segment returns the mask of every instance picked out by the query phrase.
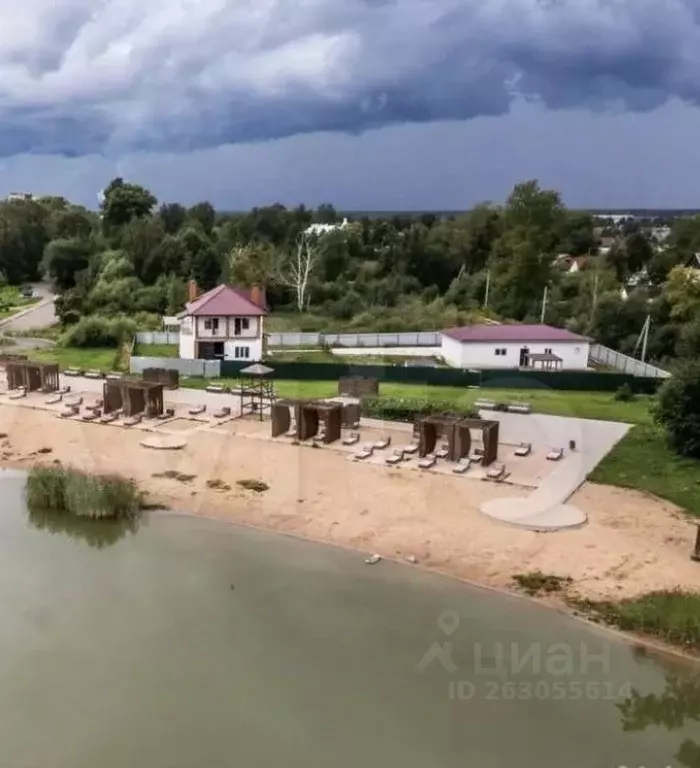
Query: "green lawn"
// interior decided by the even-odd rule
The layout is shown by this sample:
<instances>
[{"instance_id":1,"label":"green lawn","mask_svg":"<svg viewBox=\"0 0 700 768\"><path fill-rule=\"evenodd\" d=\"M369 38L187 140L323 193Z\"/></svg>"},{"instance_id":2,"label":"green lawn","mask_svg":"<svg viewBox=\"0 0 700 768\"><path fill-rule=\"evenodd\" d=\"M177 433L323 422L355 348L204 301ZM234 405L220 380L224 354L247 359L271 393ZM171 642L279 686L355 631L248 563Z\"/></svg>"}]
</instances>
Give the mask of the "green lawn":
<instances>
[{"instance_id":1,"label":"green lawn","mask_svg":"<svg viewBox=\"0 0 700 768\"><path fill-rule=\"evenodd\" d=\"M0 289L0 320L6 319L16 314L26 308L40 301L39 297L26 298L22 296L18 288L8 286Z\"/></svg>"},{"instance_id":2,"label":"green lawn","mask_svg":"<svg viewBox=\"0 0 700 768\"><path fill-rule=\"evenodd\" d=\"M137 343L134 348L133 352L133 356L172 358L179 358L179 348L177 345L157 344L141 344Z\"/></svg>"},{"instance_id":3,"label":"green lawn","mask_svg":"<svg viewBox=\"0 0 700 768\"><path fill-rule=\"evenodd\" d=\"M662 431L651 423L643 423L631 429L616 447L596 468L589 479L599 483L631 488L652 494L671 501L695 516L700 517L700 461L678 457L668 448Z\"/></svg>"},{"instance_id":4,"label":"green lawn","mask_svg":"<svg viewBox=\"0 0 700 768\"><path fill-rule=\"evenodd\" d=\"M58 363L60 370L64 370L68 368L75 368L85 370L93 369L108 373L114 369L117 354L115 348L76 348L56 346L48 349L32 350L29 355L31 359Z\"/></svg>"}]
</instances>

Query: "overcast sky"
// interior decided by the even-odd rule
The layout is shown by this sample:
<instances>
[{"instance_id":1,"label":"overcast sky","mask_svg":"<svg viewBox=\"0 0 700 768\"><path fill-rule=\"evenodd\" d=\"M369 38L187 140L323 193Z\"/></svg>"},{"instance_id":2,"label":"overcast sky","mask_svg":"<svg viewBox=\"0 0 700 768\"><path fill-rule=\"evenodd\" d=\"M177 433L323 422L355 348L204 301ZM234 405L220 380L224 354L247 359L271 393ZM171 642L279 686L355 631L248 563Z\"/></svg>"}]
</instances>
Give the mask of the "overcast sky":
<instances>
[{"instance_id":1,"label":"overcast sky","mask_svg":"<svg viewBox=\"0 0 700 768\"><path fill-rule=\"evenodd\" d=\"M211 201L222 208L239 209L275 202L317 204L328 201L343 209L460 209L482 200L501 201L516 182L532 177L561 191L568 205L580 207L700 207L700 0L252 0L0 0L0 193L63 194L86 205L96 206L98 192L115 174L149 186L162 200Z\"/></svg>"}]
</instances>

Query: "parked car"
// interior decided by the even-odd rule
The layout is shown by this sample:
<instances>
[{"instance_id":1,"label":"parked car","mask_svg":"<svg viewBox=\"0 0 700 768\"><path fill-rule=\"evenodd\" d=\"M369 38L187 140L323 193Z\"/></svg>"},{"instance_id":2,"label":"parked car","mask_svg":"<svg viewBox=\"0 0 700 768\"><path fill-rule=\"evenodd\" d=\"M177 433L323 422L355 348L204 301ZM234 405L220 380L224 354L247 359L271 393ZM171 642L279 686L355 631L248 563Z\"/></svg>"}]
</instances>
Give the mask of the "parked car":
<instances>
[{"instance_id":1,"label":"parked car","mask_svg":"<svg viewBox=\"0 0 700 768\"><path fill-rule=\"evenodd\" d=\"M23 298L32 298L34 295L34 288L30 285L26 285L21 288L21 294Z\"/></svg>"}]
</instances>

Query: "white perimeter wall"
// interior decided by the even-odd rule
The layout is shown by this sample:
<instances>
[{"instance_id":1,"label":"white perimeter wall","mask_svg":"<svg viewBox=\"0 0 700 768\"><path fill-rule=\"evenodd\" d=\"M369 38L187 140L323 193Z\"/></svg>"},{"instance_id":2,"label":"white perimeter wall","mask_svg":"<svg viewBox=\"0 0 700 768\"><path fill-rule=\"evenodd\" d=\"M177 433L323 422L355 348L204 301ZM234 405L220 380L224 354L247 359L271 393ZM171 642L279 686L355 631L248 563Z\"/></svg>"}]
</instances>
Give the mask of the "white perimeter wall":
<instances>
[{"instance_id":1,"label":"white perimeter wall","mask_svg":"<svg viewBox=\"0 0 700 768\"><path fill-rule=\"evenodd\" d=\"M521 348L527 346L531 354L544 354L546 348L562 359L561 370L588 370L589 342L538 342L518 343L475 342L461 343L443 335L442 340L442 354L448 364L454 367L466 369L475 368L517 369L519 365ZM505 355L495 355L495 349L506 349Z\"/></svg>"}]
</instances>

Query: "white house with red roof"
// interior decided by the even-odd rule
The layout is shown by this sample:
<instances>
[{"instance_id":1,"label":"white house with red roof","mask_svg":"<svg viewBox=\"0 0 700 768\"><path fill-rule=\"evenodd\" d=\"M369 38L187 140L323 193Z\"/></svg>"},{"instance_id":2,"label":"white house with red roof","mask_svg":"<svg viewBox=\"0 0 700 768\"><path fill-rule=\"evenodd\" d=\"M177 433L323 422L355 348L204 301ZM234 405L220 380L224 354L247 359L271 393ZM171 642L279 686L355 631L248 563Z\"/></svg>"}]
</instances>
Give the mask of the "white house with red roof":
<instances>
[{"instance_id":1,"label":"white house with red roof","mask_svg":"<svg viewBox=\"0 0 700 768\"><path fill-rule=\"evenodd\" d=\"M540 324L535 325L521 324L489 324L447 329L441 332L441 349L443 358L452 367L464 369L490 369L494 368L511 369L570 370L587 370L591 339L564 329Z\"/></svg>"},{"instance_id":2,"label":"white house with red roof","mask_svg":"<svg viewBox=\"0 0 700 768\"><path fill-rule=\"evenodd\" d=\"M264 291L256 287L249 290L224 284L200 295L196 283L191 280L188 287L189 299L183 312L177 316L180 321L179 354L181 359L212 359L246 361L259 361L263 358L264 321L267 311Z\"/></svg>"}]
</instances>

